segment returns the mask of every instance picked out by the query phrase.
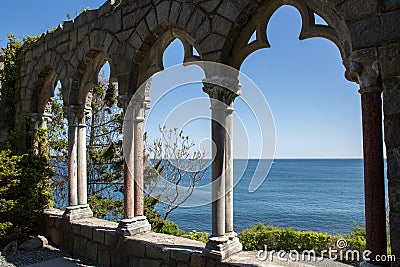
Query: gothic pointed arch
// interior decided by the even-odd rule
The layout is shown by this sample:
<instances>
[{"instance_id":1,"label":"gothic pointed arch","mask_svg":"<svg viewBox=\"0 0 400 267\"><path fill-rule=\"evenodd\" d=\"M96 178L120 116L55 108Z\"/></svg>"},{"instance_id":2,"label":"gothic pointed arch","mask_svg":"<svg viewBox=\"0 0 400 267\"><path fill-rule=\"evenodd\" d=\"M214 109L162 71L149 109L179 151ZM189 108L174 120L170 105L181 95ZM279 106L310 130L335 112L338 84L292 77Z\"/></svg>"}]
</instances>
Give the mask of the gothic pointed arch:
<instances>
[{"instance_id":1,"label":"gothic pointed arch","mask_svg":"<svg viewBox=\"0 0 400 267\"><path fill-rule=\"evenodd\" d=\"M315 3L315 1L289 0L278 0L271 1L258 5L257 4L249 5L246 12L240 16L236 25L240 25L239 21L248 21L241 27L233 27L230 32L231 38L227 38L233 40L233 45L228 44L228 47L221 56L224 62L229 62L234 68L239 68L246 57L258 49L266 48L270 47L266 31L271 17L278 9L284 5L289 5L295 7L300 13L302 20L302 27L299 38L301 40L316 37L320 37L325 38L333 42L338 48L343 58L347 57L351 52L351 40L349 31L343 19L327 4ZM328 25L318 24L315 19L315 15L322 17ZM256 37L254 41L249 42L254 32Z\"/></svg>"}]
</instances>

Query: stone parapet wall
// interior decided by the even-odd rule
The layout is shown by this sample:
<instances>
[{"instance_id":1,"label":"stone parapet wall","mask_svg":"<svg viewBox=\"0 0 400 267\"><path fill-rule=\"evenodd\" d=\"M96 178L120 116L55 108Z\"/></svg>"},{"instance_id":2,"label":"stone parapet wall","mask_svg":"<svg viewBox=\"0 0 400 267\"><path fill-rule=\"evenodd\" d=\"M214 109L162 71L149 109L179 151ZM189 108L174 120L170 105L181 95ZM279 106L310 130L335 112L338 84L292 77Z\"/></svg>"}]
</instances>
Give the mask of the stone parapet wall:
<instances>
[{"instance_id":1,"label":"stone parapet wall","mask_svg":"<svg viewBox=\"0 0 400 267\"><path fill-rule=\"evenodd\" d=\"M286 266L299 267L301 266L306 267L311 266L303 263L289 262L272 263L268 261L261 261L257 259L255 252L241 252L224 261L220 262L202 255L205 244L200 242L179 237L151 232L128 237L122 237L116 233L117 223L94 218L74 221L70 222L62 218L63 211L52 209L45 212L41 220L39 232L45 236L56 246L70 251L74 254L97 262L102 265L116 267L186 267L188 266L199 267L258 266L273 267Z\"/></svg>"},{"instance_id":2,"label":"stone parapet wall","mask_svg":"<svg viewBox=\"0 0 400 267\"><path fill-rule=\"evenodd\" d=\"M162 234L152 233L142 234L130 237L122 237L116 233L117 223L107 221L94 218L69 222L63 219L61 211L53 209L45 212L42 222L40 231L50 239L56 246L64 248L75 254L94 261L106 266L200 266L204 266L207 260L203 258L201 252L205 244L196 241Z\"/></svg>"}]
</instances>

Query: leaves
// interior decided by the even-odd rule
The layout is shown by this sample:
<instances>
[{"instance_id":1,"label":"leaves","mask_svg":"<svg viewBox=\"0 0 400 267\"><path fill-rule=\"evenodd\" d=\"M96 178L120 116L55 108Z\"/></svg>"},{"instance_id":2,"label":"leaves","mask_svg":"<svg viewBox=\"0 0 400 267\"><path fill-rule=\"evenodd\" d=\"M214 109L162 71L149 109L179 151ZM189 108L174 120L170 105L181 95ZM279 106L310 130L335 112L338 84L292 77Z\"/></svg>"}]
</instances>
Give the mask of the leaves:
<instances>
[{"instance_id":1,"label":"leaves","mask_svg":"<svg viewBox=\"0 0 400 267\"><path fill-rule=\"evenodd\" d=\"M0 246L5 245L2 243L7 241L7 235L16 234L20 236L26 235L33 231L39 217L45 208L53 204L53 198L50 189L50 182L53 175L53 170L49 167L49 163L46 157L42 157L25 154L20 156L14 154L9 150L4 150L0 152L0 237L5 239L0 242Z\"/></svg>"}]
</instances>

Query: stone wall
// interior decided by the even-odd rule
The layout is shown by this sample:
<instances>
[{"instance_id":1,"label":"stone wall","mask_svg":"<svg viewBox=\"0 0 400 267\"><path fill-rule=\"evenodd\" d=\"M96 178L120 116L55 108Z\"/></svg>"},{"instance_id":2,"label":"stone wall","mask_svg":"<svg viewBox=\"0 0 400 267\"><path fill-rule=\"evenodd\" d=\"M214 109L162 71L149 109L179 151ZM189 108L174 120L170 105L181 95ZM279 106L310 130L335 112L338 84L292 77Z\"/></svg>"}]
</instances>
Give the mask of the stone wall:
<instances>
[{"instance_id":1,"label":"stone wall","mask_svg":"<svg viewBox=\"0 0 400 267\"><path fill-rule=\"evenodd\" d=\"M101 265L117 267L167 267L171 266L184 267L188 266L199 267L256 266L274 267L284 266L301 267L312 267L303 263L289 262L275 263L257 260L256 252L241 252L222 262L202 256L202 251L206 244L196 241L190 240L185 238L155 233L151 232L128 237L123 237L116 234L117 223L94 218L69 222L62 218L63 211L52 209L45 212L42 218L39 231L51 242L58 247L66 249L76 255L95 261Z\"/></svg>"}]
</instances>

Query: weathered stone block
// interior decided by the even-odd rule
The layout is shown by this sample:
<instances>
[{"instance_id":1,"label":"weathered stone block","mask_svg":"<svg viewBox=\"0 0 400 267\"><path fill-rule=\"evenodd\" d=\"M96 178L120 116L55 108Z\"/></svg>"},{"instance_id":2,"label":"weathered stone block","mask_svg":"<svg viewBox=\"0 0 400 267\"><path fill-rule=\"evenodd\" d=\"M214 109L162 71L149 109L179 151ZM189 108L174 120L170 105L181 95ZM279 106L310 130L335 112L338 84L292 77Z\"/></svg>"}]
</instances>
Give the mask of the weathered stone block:
<instances>
[{"instance_id":1,"label":"weathered stone block","mask_svg":"<svg viewBox=\"0 0 400 267\"><path fill-rule=\"evenodd\" d=\"M52 243L56 245L56 246L60 246L64 243L63 234L63 233L59 231L61 230L53 227L50 227L48 230L48 235Z\"/></svg>"},{"instance_id":2,"label":"weathered stone block","mask_svg":"<svg viewBox=\"0 0 400 267\"><path fill-rule=\"evenodd\" d=\"M172 1L171 4L171 6L169 14L169 18L168 20L172 23L176 23L178 19L178 17L180 13L182 8L182 4L178 2L174 1Z\"/></svg>"},{"instance_id":3,"label":"weathered stone block","mask_svg":"<svg viewBox=\"0 0 400 267\"><path fill-rule=\"evenodd\" d=\"M142 45L142 43L143 43L141 38L137 32L134 32L130 38L129 37L129 42L135 49L139 49Z\"/></svg>"},{"instance_id":4,"label":"weathered stone block","mask_svg":"<svg viewBox=\"0 0 400 267\"><path fill-rule=\"evenodd\" d=\"M190 19L187 24L187 27L186 27L189 32L193 32L199 27L202 22L206 17L206 15L201 10L197 9L196 8L192 15Z\"/></svg>"},{"instance_id":5,"label":"weathered stone block","mask_svg":"<svg viewBox=\"0 0 400 267\"><path fill-rule=\"evenodd\" d=\"M121 19L122 15L122 11L120 10L118 11L117 11L111 15L103 19L102 28L103 29L110 31L110 32L115 33L119 32L122 28L122 21Z\"/></svg>"},{"instance_id":6,"label":"weathered stone block","mask_svg":"<svg viewBox=\"0 0 400 267\"><path fill-rule=\"evenodd\" d=\"M129 267L129 257L125 254L115 252L111 254L111 266L125 267ZM138 266L142 266L140 265L135 265ZM132 264L131 266L133 266Z\"/></svg>"},{"instance_id":7,"label":"weathered stone block","mask_svg":"<svg viewBox=\"0 0 400 267\"><path fill-rule=\"evenodd\" d=\"M140 266L153 267L161 267L162 263L162 261L160 260L151 259L135 258L130 258L129 261L129 266L132 267Z\"/></svg>"},{"instance_id":8,"label":"weathered stone block","mask_svg":"<svg viewBox=\"0 0 400 267\"><path fill-rule=\"evenodd\" d=\"M146 20L148 27L151 33L158 25L157 22L156 13L156 12L153 8L148 14L146 17Z\"/></svg>"},{"instance_id":9,"label":"weathered stone block","mask_svg":"<svg viewBox=\"0 0 400 267\"><path fill-rule=\"evenodd\" d=\"M213 28L212 29L213 32L216 33L226 36L227 36L232 26L232 23L226 19L218 15L214 15L212 21Z\"/></svg>"},{"instance_id":10,"label":"weathered stone block","mask_svg":"<svg viewBox=\"0 0 400 267\"><path fill-rule=\"evenodd\" d=\"M146 256L151 258L160 259L169 259L171 255L171 252L166 246L152 243L148 243L150 244L146 244Z\"/></svg>"},{"instance_id":11,"label":"weathered stone block","mask_svg":"<svg viewBox=\"0 0 400 267\"><path fill-rule=\"evenodd\" d=\"M109 250L98 248L97 262L102 265L109 266L111 265L110 254Z\"/></svg>"},{"instance_id":12,"label":"weathered stone block","mask_svg":"<svg viewBox=\"0 0 400 267\"><path fill-rule=\"evenodd\" d=\"M162 1L161 3L157 5L156 9L157 13L157 17L158 23L159 24L168 20L169 11L170 11L171 2L169 1Z\"/></svg>"},{"instance_id":13,"label":"weathered stone block","mask_svg":"<svg viewBox=\"0 0 400 267\"><path fill-rule=\"evenodd\" d=\"M181 25L186 26L188 22L191 17L192 13L194 12L194 8L193 4L187 2L182 4L182 9L179 15L179 17L177 23Z\"/></svg>"},{"instance_id":14,"label":"weathered stone block","mask_svg":"<svg viewBox=\"0 0 400 267\"><path fill-rule=\"evenodd\" d=\"M191 254L190 261L190 266L195 267L204 267L205 265L205 260L202 256L202 254L197 252L198 253L195 253Z\"/></svg>"},{"instance_id":15,"label":"weathered stone block","mask_svg":"<svg viewBox=\"0 0 400 267\"><path fill-rule=\"evenodd\" d=\"M172 248L171 250L170 248L171 257L172 259L185 262L189 262L190 260L190 255L195 252L194 251L189 249L183 248Z\"/></svg>"},{"instance_id":16,"label":"weathered stone block","mask_svg":"<svg viewBox=\"0 0 400 267\"><path fill-rule=\"evenodd\" d=\"M81 228L81 235L86 238L88 239L92 239L93 237L93 227L91 226L82 225Z\"/></svg>"},{"instance_id":17,"label":"weathered stone block","mask_svg":"<svg viewBox=\"0 0 400 267\"><path fill-rule=\"evenodd\" d=\"M205 54L216 51L222 50L224 43L225 38L223 36L215 34L209 34L201 43L201 49L203 54Z\"/></svg>"},{"instance_id":18,"label":"weathered stone block","mask_svg":"<svg viewBox=\"0 0 400 267\"><path fill-rule=\"evenodd\" d=\"M105 242L105 231L103 229L95 228L93 230L93 240L100 243L104 244Z\"/></svg>"},{"instance_id":19,"label":"weathered stone block","mask_svg":"<svg viewBox=\"0 0 400 267\"><path fill-rule=\"evenodd\" d=\"M87 241L87 239L77 236L75 236L74 239L72 252L77 255L79 255L83 256L83 252L84 253Z\"/></svg>"},{"instance_id":20,"label":"weathered stone block","mask_svg":"<svg viewBox=\"0 0 400 267\"><path fill-rule=\"evenodd\" d=\"M143 258L145 255L146 248L146 244L137 240L133 240L128 238L126 238L123 242L124 251L129 255L131 255L137 257Z\"/></svg>"},{"instance_id":21,"label":"weathered stone block","mask_svg":"<svg viewBox=\"0 0 400 267\"><path fill-rule=\"evenodd\" d=\"M106 246L115 247L118 243L119 239L119 235L117 235L115 230L107 230L103 232L105 233L104 234L105 242L104 242Z\"/></svg>"},{"instance_id":22,"label":"weathered stone block","mask_svg":"<svg viewBox=\"0 0 400 267\"><path fill-rule=\"evenodd\" d=\"M232 22L236 21L241 11L239 7L232 1L223 1L219 8L218 7L217 13L221 15L227 19Z\"/></svg>"},{"instance_id":23,"label":"weathered stone block","mask_svg":"<svg viewBox=\"0 0 400 267\"><path fill-rule=\"evenodd\" d=\"M99 246L95 243L97 242L89 241L86 243L85 250L83 256L88 259L90 259L94 261L97 261L98 247Z\"/></svg>"},{"instance_id":24,"label":"weathered stone block","mask_svg":"<svg viewBox=\"0 0 400 267\"><path fill-rule=\"evenodd\" d=\"M361 19L373 14L374 14L377 9L377 1L365 0L349 0L345 1L341 1L341 4L337 6L338 11L343 15L346 20L353 21Z\"/></svg>"},{"instance_id":25,"label":"weathered stone block","mask_svg":"<svg viewBox=\"0 0 400 267\"><path fill-rule=\"evenodd\" d=\"M378 41L382 33L380 29L381 22L378 16L372 17L372 16L365 19L351 23L348 25L350 32L352 36L352 40L354 40L353 45L353 49L355 50L375 45L380 42Z\"/></svg>"},{"instance_id":26,"label":"weathered stone block","mask_svg":"<svg viewBox=\"0 0 400 267\"><path fill-rule=\"evenodd\" d=\"M89 31L88 25L84 25L86 26L83 26L79 28L78 27L77 34L77 41L80 42L81 42L84 37L88 35Z\"/></svg>"},{"instance_id":27,"label":"weathered stone block","mask_svg":"<svg viewBox=\"0 0 400 267\"><path fill-rule=\"evenodd\" d=\"M78 223L73 223L72 226L72 233L74 233L74 234L79 236L80 234L81 236L81 225Z\"/></svg>"},{"instance_id":28,"label":"weathered stone block","mask_svg":"<svg viewBox=\"0 0 400 267\"><path fill-rule=\"evenodd\" d=\"M125 15L124 14L122 21L124 30L125 29L129 29L134 27L137 23L136 16L135 12L132 12Z\"/></svg>"},{"instance_id":29,"label":"weathered stone block","mask_svg":"<svg viewBox=\"0 0 400 267\"><path fill-rule=\"evenodd\" d=\"M383 79L387 78L396 77L400 77L400 42L388 45L383 46L379 48L379 53L381 61L381 74Z\"/></svg>"},{"instance_id":30,"label":"weathered stone block","mask_svg":"<svg viewBox=\"0 0 400 267\"><path fill-rule=\"evenodd\" d=\"M211 30L211 26L210 21L206 18L195 32L194 31L194 36L197 41L198 39L200 43L201 42L207 37Z\"/></svg>"},{"instance_id":31,"label":"weathered stone block","mask_svg":"<svg viewBox=\"0 0 400 267\"><path fill-rule=\"evenodd\" d=\"M400 101L397 100L400 99L400 78L393 77L395 78L384 79L383 82L383 106L384 114L385 116L396 115L400 116ZM399 128L395 123L397 123L397 121L394 123L391 123L386 126L391 129Z\"/></svg>"},{"instance_id":32,"label":"weathered stone block","mask_svg":"<svg viewBox=\"0 0 400 267\"><path fill-rule=\"evenodd\" d=\"M150 33L145 20L142 20L138 25L136 29L137 32L141 39L144 40L149 36L149 32Z\"/></svg>"}]
</instances>

